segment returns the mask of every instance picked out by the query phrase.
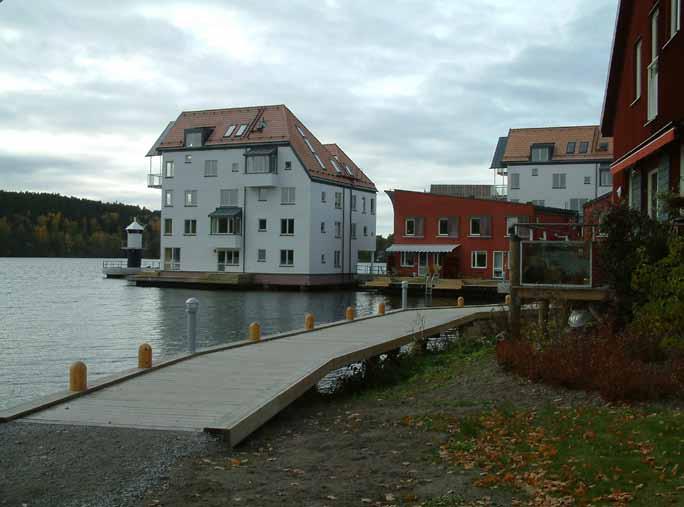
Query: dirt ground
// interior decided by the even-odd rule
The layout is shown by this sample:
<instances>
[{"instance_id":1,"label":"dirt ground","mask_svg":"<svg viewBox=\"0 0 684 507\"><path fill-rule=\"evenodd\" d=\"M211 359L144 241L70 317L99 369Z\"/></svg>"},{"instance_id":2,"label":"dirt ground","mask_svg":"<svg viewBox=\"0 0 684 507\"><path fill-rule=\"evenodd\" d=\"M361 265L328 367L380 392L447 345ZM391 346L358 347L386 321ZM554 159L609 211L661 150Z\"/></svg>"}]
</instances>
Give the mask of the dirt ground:
<instances>
[{"instance_id":1,"label":"dirt ground","mask_svg":"<svg viewBox=\"0 0 684 507\"><path fill-rule=\"evenodd\" d=\"M502 372L490 353L471 361L464 361L437 382L431 377L389 387L367 390L355 395L334 396L328 399L311 395L294 404L234 450L218 440L211 441L207 449L179 460L170 470L168 476L146 494L141 506L211 506L226 505L323 507L365 505L381 506L510 505L516 499L513 492L494 489L483 490L471 485L479 472L448 469L438 455L438 449L447 437L445 433L405 424L406 418L433 414L466 415L496 406L534 407L555 404L559 406L599 402L583 393L564 391L530 383Z\"/></svg>"}]
</instances>

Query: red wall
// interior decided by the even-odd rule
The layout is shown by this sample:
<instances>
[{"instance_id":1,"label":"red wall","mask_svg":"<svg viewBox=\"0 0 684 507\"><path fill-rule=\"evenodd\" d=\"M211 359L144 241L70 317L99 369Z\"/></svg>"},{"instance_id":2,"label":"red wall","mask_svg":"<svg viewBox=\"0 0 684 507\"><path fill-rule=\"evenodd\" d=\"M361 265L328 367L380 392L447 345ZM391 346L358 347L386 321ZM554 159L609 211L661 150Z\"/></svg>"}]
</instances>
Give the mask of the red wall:
<instances>
[{"instance_id":1,"label":"red wall","mask_svg":"<svg viewBox=\"0 0 684 507\"><path fill-rule=\"evenodd\" d=\"M624 43L613 56L622 69L617 83L608 83L612 87L616 87L616 106L613 121L613 132L602 132L614 137L614 159L617 160L655 133L671 121L679 121L684 119L684 33L684 25L670 41L670 1L661 1L659 19L659 95L658 116L651 122L647 124L648 78L647 68L651 61L651 41L650 12L656 2L649 0L627 2L623 1L623 15L630 16L625 25ZM640 37L642 42L641 96L634 104L635 88L634 82L635 70L635 44Z\"/></svg>"},{"instance_id":2,"label":"red wall","mask_svg":"<svg viewBox=\"0 0 684 507\"><path fill-rule=\"evenodd\" d=\"M396 190L389 193L394 209L394 244L456 244L460 245L444 262L445 269L449 272L452 265L456 272L443 273L443 277L456 278L471 278L492 279L493 251L505 251L504 269L507 269L507 254L509 247L509 242L506 236L506 217L523 216L529 217L530 222L549 223L566 223L575 221L574 217L567 213L554 214L551 210L541 209L537 210L533 205L505 201L463 198L419 192ZM470 216L491 216L492 233L490 238L468 237ZM438 218L459 216L458 238L438 236ZM406 217L424 217L424 237L404 236ZM471 268L471 251L487 250L487 268ZM400 268L400 254L396 253L390 263L403 276L410 276L418 270L417 260L413 268ZM547 229L547 238L551 240L554 233L568 234L568 228L562 227ZM541 238L541 229L535 232L535 239Z\"/></svg>"}]
</instances>

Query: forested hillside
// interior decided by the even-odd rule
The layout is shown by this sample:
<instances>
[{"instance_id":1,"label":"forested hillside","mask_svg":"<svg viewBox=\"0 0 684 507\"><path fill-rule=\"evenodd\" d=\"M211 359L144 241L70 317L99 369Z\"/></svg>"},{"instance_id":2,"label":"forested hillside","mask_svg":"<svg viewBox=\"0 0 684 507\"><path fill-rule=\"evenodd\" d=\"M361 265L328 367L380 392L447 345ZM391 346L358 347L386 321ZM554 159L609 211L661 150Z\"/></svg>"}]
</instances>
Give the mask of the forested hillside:
<instances>
[{"instance_id":1,"label":"forested hillside","mask_svg":"<svg viewBox=\"0 0 684 507\"><path fill-rule=\"evenodd\" d=\"M144 234L145 258L159 258L159 214L137 206L96 201L45 193L0 191L0 257L123 257L121 247L126 238L124 229L136 216L141 224L146 226Z\"/></svg>"}]
</instances>

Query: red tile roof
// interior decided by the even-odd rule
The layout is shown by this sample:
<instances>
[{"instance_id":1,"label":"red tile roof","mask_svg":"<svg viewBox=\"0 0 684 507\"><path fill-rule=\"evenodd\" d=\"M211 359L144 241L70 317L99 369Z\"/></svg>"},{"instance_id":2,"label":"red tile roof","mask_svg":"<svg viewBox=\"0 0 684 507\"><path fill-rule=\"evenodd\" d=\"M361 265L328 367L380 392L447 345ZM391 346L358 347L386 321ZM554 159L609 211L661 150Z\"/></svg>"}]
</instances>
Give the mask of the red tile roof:
<instances>
[{"instance_id":1,"label":"red tile roof","mask_svg":"<svg viewBox=\"0 0 684 507\"><path fill-rule=\"evenodd\" d=\"M531 148L533 144L554 144L552 161L566 161L602 160L611 161L613 157L613 138L601 137L599 126L572 126L570 127L557 127L513 129L509 131L505 152L502 159L504 163L526 162L530 161ZM566 150L568 142L576 142L574 154L567 154ZM579 153L580 142L589 142L587 153ZM598 151L600 143L608 143L607 151Z\"/></svg>"},{"instance_id":2,"label":"red tile roof","mask_svg":"<svg viewBox=\"0 0 684 507\"><path fill-rule=\"evenodd\" d=\"M212 129L203 146L245 146L278 142L288 142L298 156L311 178L346 185L350 185L377 191L375 185L357 165L335 144L323 145L298 119L285 105L251 107L182 112L173 124L149 151L147 156L157 155L166 150L184 149L184 134L186 129L205 127ZM353 170L351 176L342 168L341 174L336 171L330 160L336 155ZM301 129L324 166L322 169L297 127ZM240 125L248 125L243 136L237 137L236 133ZM227 137L223 137L230 125L236 125L235 130ZM264 128L260 128L262 121L266 121Z\"/></svg>"}]
</instances>

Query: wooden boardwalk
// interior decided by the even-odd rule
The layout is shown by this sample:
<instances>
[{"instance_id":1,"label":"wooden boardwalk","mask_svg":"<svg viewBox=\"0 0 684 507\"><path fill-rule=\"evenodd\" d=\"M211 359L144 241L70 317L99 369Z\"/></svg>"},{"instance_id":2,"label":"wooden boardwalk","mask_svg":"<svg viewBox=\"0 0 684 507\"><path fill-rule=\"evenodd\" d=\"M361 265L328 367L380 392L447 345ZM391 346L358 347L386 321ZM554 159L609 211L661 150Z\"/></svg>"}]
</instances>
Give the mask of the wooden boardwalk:
<instances>
[{"instance_id":1,"label":"wooden boardwalk","mask_svg":"<svg viewBox=\"0 0 684 507\"><path fill-rule=\"evenodd\" d=\"M266 338L259 342L241 342L173 360L149 370L135 370L79 395L57 395L0 413L0 420L20 419L28 422L107 426L171 430L224 432L232 446L238 443L314 385L326 374L349 363L360 361L397 348L409 342L419 333L430 336L478 318L483 318L502 306L417 309L391 312L384 316L377 316L320 326L311 331L302 331Z\"/></svg>"}]
</instances>

